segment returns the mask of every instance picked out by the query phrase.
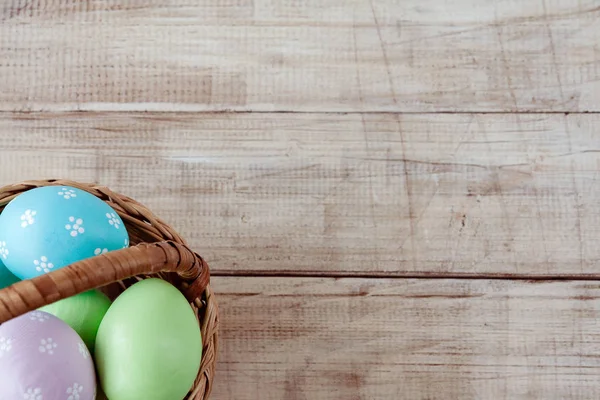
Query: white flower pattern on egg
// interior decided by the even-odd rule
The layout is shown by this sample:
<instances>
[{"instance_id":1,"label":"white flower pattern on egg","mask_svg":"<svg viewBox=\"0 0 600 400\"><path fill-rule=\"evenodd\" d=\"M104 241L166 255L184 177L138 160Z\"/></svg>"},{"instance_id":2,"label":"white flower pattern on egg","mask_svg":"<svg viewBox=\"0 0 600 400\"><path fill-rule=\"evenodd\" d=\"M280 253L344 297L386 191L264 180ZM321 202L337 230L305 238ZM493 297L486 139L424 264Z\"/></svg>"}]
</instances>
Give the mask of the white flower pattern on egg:
<instances>
[{"instance_id":1,"label":"white flower pattern on egg","mask_svg":"<svg viewBox=\"0 0 600 400\"><path fill-rule=\"evenodd\" d=\"M116 214L114 213L107 213L105 214L108 220L108 223L113 226L117 229L120 229L121 221L118 219Z\"/></svg>"},{"instance_id":2,"label":"white flower pattern on egg","mask_svg":"<svg viewBox=\"0 0 600 400\"><path fill-rule=\"evenodd\" d=\"M94 253L96 256L101 254L105 254L109 251L108 250L107 248L98 248L96 249L95 249Z\"/></svg>"},{"instance_id":3,"label":"white flower pattern on egg","mask_svg":"<svg viewBox=\"0 0 600 400\"><path fill-rule=\"evenodd\" d=\"M39 311L35 311L30 313L29 314L29 319L33 321L39 321L37 322L43 323L49 320L51 316L46 313L40 312Z\"/></svg>"},{"instance_id":4,"label":"white flower pattern on egg","mask_svg":"<svg viewBox=\"0 0 600 400\"><path fill-rule=\"evenodd\" d=\"M51 271L54 266L54 264L50 262L46 256L41 256L39 260L34 260L33 263L36 267L36 271L41 272L47 273Z\"/></svg>"},{"instance_id":5,"label":"white flower pattern on egg","mask_svg":"<svg viewBox=\"0 0 600 400\"><path fill-rule=\"evenodd\" d=\"M23 398L25 400L43 400L42 392L41 388L28 388L26 392L24 393Z\"/></svg>"},{"instance_id":6,"label":"white flower pattern on egg","mask_svg":"<svg viewBox=\"0 0 600 400\"><path fill-rule=\"evenodd\" d=\"M9 339L4 337L0 337L0 358L1 358L5 355L3 354L10 352L12 348L12 339Z\"/></svg>"},{"instance_id":7,"label":"white flower pattern on egg","mask_svg":"<svg viewBox=\"0 0 600 400\"><path fill-rule=\"evenodd\" d=\"M67 400L80 400L80 394L81 394L83 390L83 386L78 384L79 383L75 383L70 387L68 388L66 392L69 396L68 395Z\"/></svg>"},{"instance_id":8,"label":"white flower pattern on egg","mask_svg":"<svg viewBox=\"0 0 600 400\"><path fill-rule=\"evenodd\" d=\"M79 342L78 346L79 352L83 357L84 359L88 359L90 355L90 354L85 344L81 342Z\"/></svg>"},{"instance_id":9,"label":"white flower pattern on egg","mask_svg":"<svg viewBox=\"0 0 600 400\"><path fill-rule=\"evenodd\" d=\"M125 238L124 241L123 249L128 248L129 246L129 239L127 238Z\"/></svg>"},{"instance_id":10,"label":"white flower pattern on egg","mask_svg":"<svg viewBox=\"0 0 600 400\"><path fill-rule=\"evenodd\" d=\"M71 236L74 237L79 236L77 235L82 234L86 231L83 227L84 222L83 219L79 218L75 218L74 216L70 216L69 219L70 224L65 225L65 229L69 231Z\"/></svg>"},{"instance_id":11,"label":"white flower pattern on egg","mask_svg":"<svg viewBox=\"0 0 600 400\"><path fill-rule=\"evenodd\" d=\"M77 197L77 196L76 192L72 189L64 188L62 188L62 190L58 192L58 195L63 197L64 199L69 200L69 199Z\"/></svg>"},{"instance_id":12,"label":"white flower pattern on egg","mask_svg":"<svg viewBox=\"0 0 600 400\"><path fill-rule=\"evenodd\" d=\"M58 346L56 342L54 342L52 338L48 338L46 339L42 339L40 342L39 351L42 353L46 353L50 355L54 355L54 348L55 350Z\"/></svg>"},{"instance_id":13,"label":"white flower pattern on egg","mask_svg":"<svg viewBox=\"0 0 600 400\"><path fill-rule=\"evenodd\" d=\"M21 228L25 228L30 225L33 225L35 221L35 217L37 213L36 211L28 209L24 213L20 218L22 222L21 223Z\"/></svg>"},{"instance_id":14,"label":"white flower pattern on egg","mask_svg":"<svg viewBox=\"0 0 600 400\"><path fill-rule=\"evenodd\" d=\"M9 251L6 246L6 242L2 241L0 241L0 256L6 260L9 254Z\"/></svg>"}]
</instances>

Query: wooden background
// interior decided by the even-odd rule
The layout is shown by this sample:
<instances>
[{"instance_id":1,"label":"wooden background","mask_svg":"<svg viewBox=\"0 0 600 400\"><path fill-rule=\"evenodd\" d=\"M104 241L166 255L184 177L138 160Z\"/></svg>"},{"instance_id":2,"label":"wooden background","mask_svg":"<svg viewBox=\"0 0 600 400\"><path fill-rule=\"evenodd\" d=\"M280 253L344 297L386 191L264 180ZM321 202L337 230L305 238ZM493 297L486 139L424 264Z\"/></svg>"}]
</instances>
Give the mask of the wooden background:
<instances>
[{"instance_id":1,"label":"wooden background","mask_svg":"<svg viewBox=\"0 0 600 400\"><path fill-rule=\"evenodd\" d=\"M142 201L181 232L210 261L222 314L222 341L213 399L255 400L488 399L600 399L600 186L600 0L581 0L5 0L0 2L0 184L28 179L54 177L99 182Z\"/></svg>"}]
</instances>

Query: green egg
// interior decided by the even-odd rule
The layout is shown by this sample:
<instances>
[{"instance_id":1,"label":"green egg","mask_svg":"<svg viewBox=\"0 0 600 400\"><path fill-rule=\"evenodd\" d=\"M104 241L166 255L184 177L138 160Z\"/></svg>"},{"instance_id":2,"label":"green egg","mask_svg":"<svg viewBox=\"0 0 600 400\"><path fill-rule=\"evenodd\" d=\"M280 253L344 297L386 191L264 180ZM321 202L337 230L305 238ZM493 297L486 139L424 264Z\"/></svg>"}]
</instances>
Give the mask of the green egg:
<instances>
[{"instance_id":1,"label":"green egg","mask_svg":"<svg viewBox=\"0 0 600 400\"><path fill-rule=\"evenodd\" d=\"M10 272L0 260L0 289L2 289L11 285L19 281L19 279Z\"/></svg>"},{"instance_id":2,"label":"green egg","mask_svg":"<svg viewBox=\"0 0 600 400\"><path fill-rule=\"evenodd\" d=\"M194 312L181 292L169 283L159 279L146 279L131 286L116 299L106 314L100 326L96 342L95 355L97 370L102 388L110 400L182 400L190 390L199 370L202 353L201 332Z\"/></svg>"},{"instance_id":3,"label":"green egg","mask_svg":"<svg viewBox=\"0 0 600 400\"><path fill-rule=\"evenodd\" d=\"M101 292L97 290L93 290L70 297L40 308L40 310L52 314L62 320L77 332L92 353L95 346L96 337L100 324L111 304L110 300Z\"/></svg>"}]
</instances>

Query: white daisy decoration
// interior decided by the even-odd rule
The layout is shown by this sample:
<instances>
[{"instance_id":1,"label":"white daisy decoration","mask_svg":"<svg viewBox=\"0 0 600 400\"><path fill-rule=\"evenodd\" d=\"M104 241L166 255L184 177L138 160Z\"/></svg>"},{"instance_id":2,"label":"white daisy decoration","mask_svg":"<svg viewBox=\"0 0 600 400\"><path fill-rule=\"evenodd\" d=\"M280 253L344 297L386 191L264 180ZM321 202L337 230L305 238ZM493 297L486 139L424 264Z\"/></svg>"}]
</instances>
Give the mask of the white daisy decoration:
<instances>
[{"instance_id":1,"label":"white daisy decoration","mask_svg":"<svg viewBox=\"0 0 600 400\"><path fill-rule=\"evenodd\" d=\"M70 218L69 216L69 224L65 224L65 229L69 231L71 236L75 237L85 232L85 230L83 226L84 222L83 219L74 217L75 216L71 216Z\"/></svg>"},{"instance_id":2,"label":"white daisy decoration","mask_svg":"<svg viewBox=\"0 0 600 400\"><path fill-rule=\"evenodd\" d=\"M50 315L46 313L38 311L35 311L30 313L29 312L29 316L30 320L35 321L39 321L37 322L43 323L49 320L50 319Z\"/></svg>"},{"instance_id":3,"label":"white daisy decoration","mask_svg":"<svg viewBox=\"0 0 600 400\"><path fill-rule=\"evenodd\" d=\"M101 254L105 254L109 251L108 250L107 248L98 248L96 249L95 249L94 253L96 256Z\"/></svg>"},{"instance_id":4,"label":"white daisy decoration","mask_svg":"<svg viewBox=\"0 0 600 400\"><path fill-rule=\"evenodd\" d=\"M67 400L80 400L81 396L81 394L83 391L83 386L77 383L75 383L70 387L68 388L66 392L69 396L68 395Z\"/></svg>"},{"instance_id":5,"label":"white daisy decoration","mask_svg":"<svg viewBox=\"0 0 600 400\"><path fill-rule=\"evenodd\" d=\"M33 261L33 263L36 267L36 271L41 272L47 273L51 271L54 267L54 264L50 262L46 256L41 256L39 260L37 259Z\"/></svg>"},{"instance_id":6,"label":"white daisy decoration","mask_svg":"<svg viewBox=\"0 0 600 400\"><path fill-rule=\"evenodd\" d=\"M116 213L107 213L105 214L108 220L108 223L117 229L120 229L121 222Z\"/></svg>"},{"instance_id":7,"label":"white daisy decoration","mask_svg":"<svg viewBox=\"0 0 600 400\"><path fill-rule=\"evenodd\" d=\"M77 197L75 190L67 188L62 188L58 193L58 195L63 197L66 200Z\"/></svg>"},{"instance_id":8,"label":"white daisy decoration","mask_svg":"<svg viewBox=\"0 0 600 400\"><path fill-rule=\"evenodd\" d=\"M23 395L23 399L26 400L43 400L43 397L41 388L28 388L24 394Z\"/></svg>"},{"instance_id":9,"label":"white daisy decoration","mask_svg":"<svg viewBox=\"0 0 600 400\"><path fill-rule=\"evenodd\" d=\"M28 209L22 214L20 218L22 222L21 223L21 227L24 228L35 223L35 217L37 213L36 211Z\"/></svg>"},{"instance_id":10,"label":"white daisy decoration","mask_svg":"<svg viewBox=\"0 0 600 400\"><path fill-rule=\"evenodd\" d=\"M6 353L10 352L12 348L12 344L13 340L5 337L0 337L0 358L2 358Z\"/></svg>"},{"instance_id":11,"label":"white daisy decoration","mask_svg":"<svg viewBox=\"0 0 600 400\"><path fill-rule=\"evenodd\" d=\"M51 338L46 338L48 339L43 339L40 341L39 352L44 353L48 353L46 354L52 355L54 354L54 350L58 347L57 343Z\"/></svg>"},{"instance_id":12,"label":"white daisy decoration","mask_svg":"<svg viewBox=\"0 0 600 400\"><path fill-rule=\"evenodd\" d=\"M9 251L6 246L6 242L2 241L0 241L0 255L3 259L7 259L8 255L9 255Z\"/></svg>"}]
</instances>

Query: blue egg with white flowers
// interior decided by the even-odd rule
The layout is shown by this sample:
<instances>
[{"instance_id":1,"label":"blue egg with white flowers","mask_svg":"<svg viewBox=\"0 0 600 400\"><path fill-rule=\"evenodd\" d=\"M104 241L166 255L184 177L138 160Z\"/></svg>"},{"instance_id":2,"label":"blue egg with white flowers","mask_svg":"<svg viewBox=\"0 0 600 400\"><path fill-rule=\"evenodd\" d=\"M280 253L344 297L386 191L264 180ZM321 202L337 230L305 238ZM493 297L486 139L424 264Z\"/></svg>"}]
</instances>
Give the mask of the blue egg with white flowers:
<instances>
[{"instance_id":1,"label":"blue egg with white flowers","mask_svg":"<svg viewBox=\"0 0 600 400\"><path fill-rule=\"evenodd\" d=\"M0 259L11 273L21 279L29 279L94 256L127 247L129 243L129 237L123 222L117 212L106 203L90 193L73 187L59 186L49 186L29 190L19 195L8 204L0 216Z\"/></svg>"}]
</instances>

